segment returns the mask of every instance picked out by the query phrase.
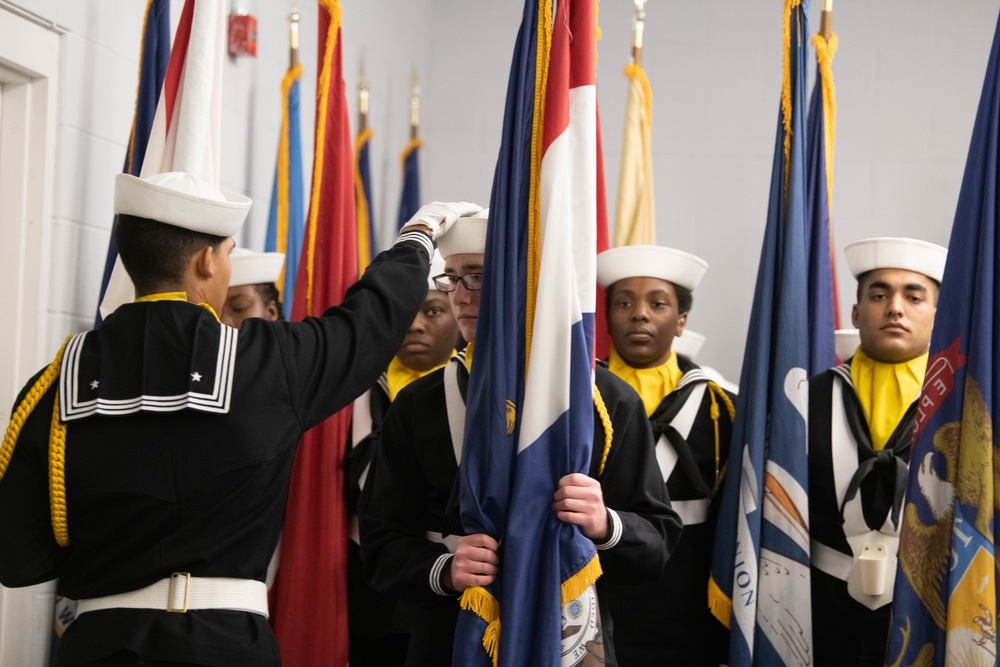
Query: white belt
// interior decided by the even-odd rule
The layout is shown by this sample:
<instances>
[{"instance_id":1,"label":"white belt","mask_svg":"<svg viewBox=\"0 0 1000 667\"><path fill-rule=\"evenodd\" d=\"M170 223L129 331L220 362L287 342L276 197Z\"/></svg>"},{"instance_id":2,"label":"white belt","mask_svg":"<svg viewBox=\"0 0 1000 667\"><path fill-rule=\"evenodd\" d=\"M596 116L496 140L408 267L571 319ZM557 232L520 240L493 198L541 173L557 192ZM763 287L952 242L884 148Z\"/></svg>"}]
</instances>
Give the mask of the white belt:
<instances>
[{"instance_id":1,"label":"white belt","mask_svg":"<svg viewBox=\"0 0 1000 667\"><path fill-rule=\"evenodd\" d=\"M810 545L810 559L813 565L823 572L835 578L846 581L853 565L853 557L823 544L813 539Z\"/></svg>"},{"instance_id":2,"label":"white belt","mask_svg":"<svg viewBox=\"0 0 1000 667\"><path fill-rule=\"evenodd\" d=\"M170 612L183 612L202 609L218 609L251 612L268 618L267 588L264 582L248 579L205 577L192 577L189 573L178 572L147 587L129 592L97 598L79 600L77 615L93 611L116 608L132 608L164 610Z\"/></svg>"}]
</instances>

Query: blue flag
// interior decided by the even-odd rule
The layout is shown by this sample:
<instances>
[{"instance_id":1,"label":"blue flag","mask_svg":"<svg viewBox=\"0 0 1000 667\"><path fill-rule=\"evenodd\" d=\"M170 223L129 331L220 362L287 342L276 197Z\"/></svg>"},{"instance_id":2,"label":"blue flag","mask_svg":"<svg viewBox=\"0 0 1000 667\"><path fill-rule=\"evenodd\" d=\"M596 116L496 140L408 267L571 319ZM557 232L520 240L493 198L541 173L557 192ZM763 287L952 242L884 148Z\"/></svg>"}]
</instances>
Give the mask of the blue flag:
<instances>
[{"instance_id":1,"label":"blue flag","mask_svg":"<svg viewBox=\"0 0 1000 667\"><path fill-rule=\"evenodd\" d=\"M708 599L714 615L731 628L730 665L812 665L810 606L809 545L807 484L806 415L808 396L809 335L806 213L805 96L808 34L808 3L786 2L784 86L776 141L767 221L745 352L732 443L718 521Z\"/></svg>"},{"instance_id":2,"label":"blue flag","mask_svg":"<svg viewBox=\"0 0 1000 667\"><path fill-rule=\"evenodd\" d=\"M836 35L831 35L829 42L818 33L812 40L817 49L817 74L810 102L807 129L807 223L809 298L810 350L808 372L811 377L836 364L834 332L837 327L836 297L830 212L832 169L834 109L832 72L830 66L837 44Z\"/></svg>"},{"instance_id":3,"label":"blue flag","mask_svg":"<svg viewBox=\"0 0 1000 667\"><path fill-rule=\"evenodd\" d=\"M376 241L370 170L369 144L372 134L371 129L366 129L355 138L355 193L357 232L358 266L359 272L363 272L365 268L372 260L376 253Z\"/></svg>"},{"instance_id":4,"label":"blue flag","mask_svg":"<svg viewBox=\"0 0 1000 667\"><path fill-rule=\"evenodd\" d=\"M142 166L170 54L170 31L169 0L148 0L144 22L144 29L141 46L139 76L136 105L128 150L122 172L138 176ZM101 285L98 304L103 301L118 254L114 233L116 222L112 229ZM100 326L102 319L99 308L95 320L95 328Z\"/></svg>"},{"instance_id":5,"label":"blue flag","mask_svg":"<svg viewBox=\"0 0 1000 667\"><path fill-rule=\"evenodd\" d=\"M589 472L594 425L592 372L597 230L597 142L595 0L527 0L515 48L507 96L501 146L494 179L484 261L484 284L480 303L460 474L462 522L466 533L488 533L500 543L501 570L493 586L465 590L455 641L454 665L487 665L492 655L502 665L581 665L600 638L600 621L594 584L601 571L594 545L577 527L557 519L551 505L560 479L567 474Z\"/></svg>"},{"instance_id":6,"label":"blue flag","mask_svg":"<svg viewBox=\"0 0 1000 667\"><path fill-rule=\"evenodd\" d=\"M918 412L904 511L886 662L893 665L996 665L997 648L996 508L1000 461L993 419L1000 407L1000 373L994 361L1000 358L1000 320L997 309L1000 281L997 236L1000 220L997 197L1000 155L1000 23L991 50L950 241Z\"/></svg>"},{"instance_id":7,"label":"blue flag","mask_svg":"<svg viewBox=\"0 0 1000 667\"><path fill-rule=\"evenodd\" d=\"M296 65L287 71L282 82L282 123L275 177L273 183L265 244L265 251L285 253L285 266L277 284L281 298L283 315L286 320L291 319L293 297L304 235L304 203L301 140L299 113L300 94L299 83L302 73L302 65Z\"/></svg>"},{"instance_id":8,"label":"blue flag","mask_svg":"<svg viewBox=\"0 0 1000 667\"><path fill-rule=\"evenodd\" d=\"M421 205L419 169L419 152L423 145L422 139L416 138L411 140L404 150L401 156L403 175L403 183L398 216L397 228L401 228L417 211Z\"/></svg>"}]
</instances>

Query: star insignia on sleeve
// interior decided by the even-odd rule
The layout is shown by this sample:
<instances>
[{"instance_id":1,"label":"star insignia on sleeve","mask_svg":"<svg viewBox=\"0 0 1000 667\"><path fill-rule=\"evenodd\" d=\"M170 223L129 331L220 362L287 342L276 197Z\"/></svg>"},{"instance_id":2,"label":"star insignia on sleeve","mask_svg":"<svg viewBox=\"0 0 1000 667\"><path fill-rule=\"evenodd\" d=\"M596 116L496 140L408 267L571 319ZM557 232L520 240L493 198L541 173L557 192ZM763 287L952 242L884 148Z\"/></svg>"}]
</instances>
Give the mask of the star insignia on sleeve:
<instances>
[{"instance_id":1,"label":"star insignia on sleeve","mask_svg":"<svg viewBox=\"0 0 1000 667\"><path fill-rule=\"evenodd\" d=\"M202 378L201 374L197 372L193 372L192 374L191 372L191 378L193 382L200 382Z\"/></svg>"},{"instance_id":2,"label":"star insignia on sleeve","mask_svg":"<svg viewBox=\"0 0 1000 667\"><path fill-rule=\"evenodd\" d=\"M92 390L97 390L99 386L99 380L94 380L90 381L90 386Z\"/></svg>"}]
</instances>

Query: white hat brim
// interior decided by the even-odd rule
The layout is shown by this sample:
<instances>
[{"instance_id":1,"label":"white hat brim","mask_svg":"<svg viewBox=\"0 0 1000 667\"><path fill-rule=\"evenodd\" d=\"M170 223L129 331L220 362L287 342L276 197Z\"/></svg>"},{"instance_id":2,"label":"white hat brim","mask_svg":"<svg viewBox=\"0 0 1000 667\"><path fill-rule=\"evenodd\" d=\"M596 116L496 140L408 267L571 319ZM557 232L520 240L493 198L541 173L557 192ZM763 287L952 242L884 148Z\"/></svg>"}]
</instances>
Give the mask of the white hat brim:
<instances>
[{"instance_id":1,"label":"white hat brim","mask_svg":"<svg viewBox=\"0 0 1000 667\"><path fill-rule=\"evenodd\" d=\"M668 247L645 245L635 245L615 248L600 253L597 257L597 280L601 287L605 289L622 279L636 277L649 277L662 279L685 288L693 292L704 276L708 266L707 262L687 252Z\"/></svg>"},{"instance_id":2,"label":"white hat brim","mask_svg":"<svg viewBox=\"0 0 1000 667\"><path fill-rule=\"evenodd\" d=\"M670 348L677 353L693 361L700 351L706 339L704 335L688 329L685 329L681 335L674 338Z\"/></svg>"},{"instance_id":3,"label":"white hat brim","mask_svg":"<svg viewBox=\"0 0 1000 667\"><path fill-rule=\"evenodd\" d=\"M835 331L835 353L838 358L845 361L853 356L860 344L860 335L858 329L839 329Z\"/></svg>"},{"instance_id":4,"label":"white hat brim","mask_svg":"<svg viewBox=\"0 0 1000 667\"><path fill-rule=\"evenodd\" d=\"M437 239L437 246L443 259L447 259L450 255L461 254L485 254L487 227L488 218L478 217L467 217L457 219L446 232Z\"/></svg>"},{"instance_id":5,"label":"white hat brim","mask_svg":"<svg viewBox=\"0 0 1000 667\"><path fill-rule=\"evenodd\" d=\"M115 182L114 213L140 217L202 233L225 237L233 236L242 227L252 203L249 197L232 193L221 193L225 200L215 200L177 191L128 174L117 174Z\"/></svg>"},{"instance_id":6,"label":"white hat brim","mask_svg":"<svg viewBox=\"0 0 1000 667\"><path fill-rule=\"evenodd\" d=\"M276 283L280 276L284 263L285 257L284 253L270 252L258 253L241 249L235 249L230 256L230 261L232 269L229 286L233 287L271 283Z\"/></svg>"},{"instance_id":7,"label":"white hat brim","mask_svg":"<svg viewBox=\"0 0 1000 667\"><path fill-rule=\"evenodd\" d=\"M855 278L875 269L900 269L920 273L940 283L942 279L947 256L947 249L939 245L920 240L907 238L881 237L860 240L847 245L844 250L849 268Z\"/></svg>"}]
</instances>

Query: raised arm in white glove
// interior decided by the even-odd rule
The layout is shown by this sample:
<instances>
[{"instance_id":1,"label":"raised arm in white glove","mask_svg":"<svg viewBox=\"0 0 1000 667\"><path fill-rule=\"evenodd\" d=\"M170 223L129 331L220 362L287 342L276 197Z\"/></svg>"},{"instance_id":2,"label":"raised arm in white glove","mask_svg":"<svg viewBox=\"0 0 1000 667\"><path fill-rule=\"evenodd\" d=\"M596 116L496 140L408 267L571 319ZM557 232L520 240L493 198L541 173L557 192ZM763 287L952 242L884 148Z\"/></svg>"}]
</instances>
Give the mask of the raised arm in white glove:
<instances>
[{"instance_id":1,"label":"raised arm in white glove","mask_svg":"<svg viewBox=\"0 0 1000 667\"><path fill-rule=\"evenodd\" d=\"M484 209L476 204L465 202L434 202L422 206L416 213L401 229L401 233L411 229L417 229L426 228L435 240L445 233L456 220L461 217L471 217Z\"/></svg>"}]
</instances>

